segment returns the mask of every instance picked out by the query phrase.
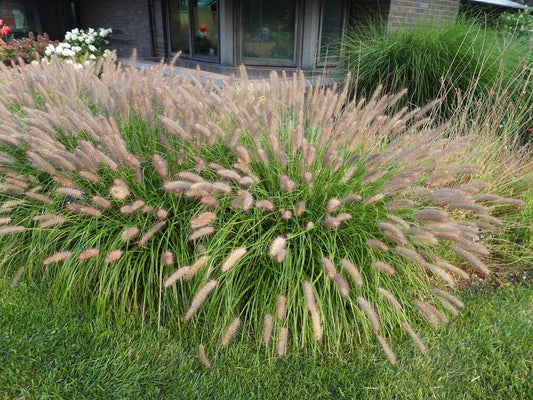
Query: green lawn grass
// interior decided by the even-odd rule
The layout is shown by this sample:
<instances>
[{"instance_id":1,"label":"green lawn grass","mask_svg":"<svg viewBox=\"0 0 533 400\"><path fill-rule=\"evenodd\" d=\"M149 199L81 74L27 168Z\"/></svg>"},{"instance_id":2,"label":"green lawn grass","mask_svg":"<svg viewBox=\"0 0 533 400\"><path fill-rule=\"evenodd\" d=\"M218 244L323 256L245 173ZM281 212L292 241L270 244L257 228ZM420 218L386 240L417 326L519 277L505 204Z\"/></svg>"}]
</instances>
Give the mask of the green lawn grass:
<instances>
[{"instance_id":1,"label":"green lawn grass","mask_svg":"<svg viewBox=\"0 0 533 400\"><path fill-rule=\"evenodd\" d=\"M533 399L533 288L532 284L504 285L496 290L491 284L467 288L462 296L467 306L459 317L437 332L427 329L420 332L429 349L427 356L419 355L407 340L396 347L399 364L393 367L385 360L377 346L366 350L355 348L334 356L321 355L314 358L293 354L284 359L270 359L244 343L210 356L214 366L208 370L202 368L189 344L181 343L173 333L148 326L142 327L133 321L123 327L97 325L82 309L61 309L49 305L44 289L28 285L11 288L7 282L0 282L0 399L311 399Z\"/></svg>"}]
</instances>

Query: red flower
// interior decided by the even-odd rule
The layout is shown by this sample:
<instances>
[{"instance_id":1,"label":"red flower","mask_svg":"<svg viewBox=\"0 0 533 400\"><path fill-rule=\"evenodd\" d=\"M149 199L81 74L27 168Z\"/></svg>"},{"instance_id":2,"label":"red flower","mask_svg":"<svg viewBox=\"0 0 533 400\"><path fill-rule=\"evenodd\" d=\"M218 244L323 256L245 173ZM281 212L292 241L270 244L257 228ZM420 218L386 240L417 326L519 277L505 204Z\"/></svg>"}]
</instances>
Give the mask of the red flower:
<instances>
[{"instance_id":1,"label":"red flower","mask_svg":"<svg viewBox=\"0 0 533 400\"><path fill-rule=\"evenodd\" d=\"M1 18L0 21L0 26L4 24L3 20Z\"/></svg>"},{"instance_id":2,"label":"red flower","mask_svg":"<svg viewBox=\"0 0 533 400\"><path fill-rule=\"evenodd\" d=\"M6 36L10 34L10 29L7 25L0 28L0 35L6 35Z\"/></svg>"}]
</instances>

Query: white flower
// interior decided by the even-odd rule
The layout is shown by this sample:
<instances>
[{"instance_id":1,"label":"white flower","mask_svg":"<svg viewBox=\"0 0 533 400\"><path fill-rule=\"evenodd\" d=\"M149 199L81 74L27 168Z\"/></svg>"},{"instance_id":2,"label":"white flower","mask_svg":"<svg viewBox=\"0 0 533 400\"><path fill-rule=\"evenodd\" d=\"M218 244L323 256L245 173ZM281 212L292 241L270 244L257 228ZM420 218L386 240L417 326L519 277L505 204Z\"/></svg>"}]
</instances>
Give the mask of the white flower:
<instances>
[{"instance_id":1,"label":"white flower","mask_svg":"<svg viewBox=\"0 0 533 400\"><path fill-rule=\"evenodd\" d=\"M97 57L93 54L92 54L88 57L92 60L95 60L96 58Z\"/></svg>"},{"instance_id":2,"label":"white flower","mask_svg":"<svg viewBox=\"0 0 533 400\"><path fill-rule=\"evenodd\" d=\"M112 29L111 28L107 29L103 28L100 28L99 31L99 36L101 37L105 37L112 33Z\"/></svg>"},{"instance_id":3,"label":"white flower","mask_svg":"<svg viewBox=\"0 0 533 400\"><path fill-rule=\"evenodd\" d=\"M81 51L83 49L79 46L72 46L72 51L74 51L76 53Z\"/></svg>"},{"instance_id":4,"label":"white flower","mask_svg":"<svg viewBox=\"0 0 533 400\"><path fill-rule=\"evenodd\" d=\"M63 56L67 57L71 57L75 55L76 53L70 49L63 49L63 53L62 51Z\"/></svg>"},{"instance_id":5,"label":"white flower","mask_svg":"<svg viewBox=\"0 0 533 400\"><path fill-rule=\"evenodd\" d=\"M91 44L90 43L88 47L89 51L94 52L98 49L93 45Z\"/></svg>"},{"instance_id":6,"label":"white flower","mask_svg":"<svg viewBox=\"0 0 533 400\"><path fill-rule=\"evenodd\" d=\"M51 56L56 50L55 46L52 44L50 44L46 46L45 51L46 56Z\"/></svg>"}]
</instances>

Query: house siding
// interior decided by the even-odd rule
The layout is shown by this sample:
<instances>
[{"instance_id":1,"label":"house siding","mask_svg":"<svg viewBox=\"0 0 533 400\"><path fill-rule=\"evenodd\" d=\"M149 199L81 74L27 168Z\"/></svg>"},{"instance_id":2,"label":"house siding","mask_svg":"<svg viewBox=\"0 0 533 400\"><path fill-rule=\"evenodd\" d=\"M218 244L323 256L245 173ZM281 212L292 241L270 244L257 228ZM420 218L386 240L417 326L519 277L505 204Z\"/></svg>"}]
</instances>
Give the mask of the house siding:
<instances>
[{"instance_id":1,"label":"house siding","mask_svg":"<svg viewBox=\"0 0 533 400\"><path fill-rule=\"evenodd\" d=\"M424 1L402 0L390 0L390 9L388 19L388 23L389 27L396 27L400 26L411 25L419 21L430 20L449 21L455 19L459 11L460 0L434 0Z\"/></svg>"}]
</instances>

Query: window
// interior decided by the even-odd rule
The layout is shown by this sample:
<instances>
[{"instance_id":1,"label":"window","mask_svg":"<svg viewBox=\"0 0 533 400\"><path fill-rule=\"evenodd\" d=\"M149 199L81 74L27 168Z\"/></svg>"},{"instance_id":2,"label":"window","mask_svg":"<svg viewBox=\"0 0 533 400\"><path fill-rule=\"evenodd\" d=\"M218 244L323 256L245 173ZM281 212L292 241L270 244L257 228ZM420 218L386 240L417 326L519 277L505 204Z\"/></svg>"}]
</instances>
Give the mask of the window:
<instances>
[{"instance_id":1,"label":"window","mask_svg":"<svg viewBox=\"0 0 533 400\"><path fill-rule=\"evenodd\" d=\"M171 50L175 52L181 51L183 53L199 58L218 60L219 39L218 0L174 0L169 2L170 36Z\"/></svg>"},{"instance_id":2,"label":"window","mask_svg":"<svg viewBox=\"0 0 533 400\"><path fill-rule=\"evenodd\" d=\"M8 2L0 2L0 17L11 30L11 37L16 39L27 36L30 31L37 32L33 10L33 2L20 0Z\"/></svg>"},{"instance_id":3,"label":"window","mask_svg":"<svg viewBox=\"0 0 533 400\"><path fill-rule=\"evenodd\" d=\"M321 22L320 45L318 62L321 64L339 61L341 54L341 42L344 32L344 24L345 6L343 1L332 1L324 0L322 4Z\"/></svg>"},{"instance_id":4,"label":"window","mask_svg":"<svg viewBox=\"0 0 533 400\"><path fill-rule=\"evenodd\" d=\"M297 0L250 0L242 2L242 22L242 57L245 62L258 64L263 63L267 64L272 63L290 65L296 63L295 51Z\"/></svg>"}]
</instances>

